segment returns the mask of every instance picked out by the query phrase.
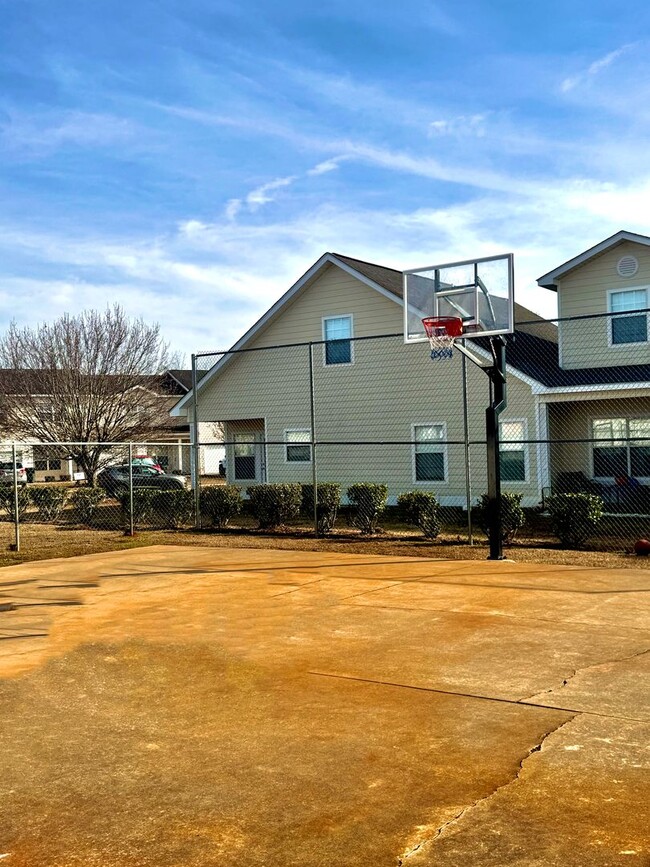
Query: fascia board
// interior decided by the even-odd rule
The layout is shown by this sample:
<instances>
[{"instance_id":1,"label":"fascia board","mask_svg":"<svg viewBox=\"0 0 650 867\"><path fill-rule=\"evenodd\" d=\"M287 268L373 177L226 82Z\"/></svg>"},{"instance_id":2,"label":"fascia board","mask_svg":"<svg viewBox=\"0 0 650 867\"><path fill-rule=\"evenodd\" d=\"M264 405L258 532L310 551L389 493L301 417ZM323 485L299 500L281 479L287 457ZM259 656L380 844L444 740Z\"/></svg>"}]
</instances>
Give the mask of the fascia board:
<instances>
[{"instance_id":1,"label":"fascia board","mask_svg":"<svg viewBox=\"0 0 650 867\"><path fill-rule=\"evenodd\" d=\"M534 393L548 397L569 395L575 400L590 400L597 399L600 393L610 399L617 392L622 392L621 397L630 397L624 392L635 391L650 396L650 382L630 382L628 383L619 383L584 385L552 387L542 387Z\"/></svg>"}]
</instances>

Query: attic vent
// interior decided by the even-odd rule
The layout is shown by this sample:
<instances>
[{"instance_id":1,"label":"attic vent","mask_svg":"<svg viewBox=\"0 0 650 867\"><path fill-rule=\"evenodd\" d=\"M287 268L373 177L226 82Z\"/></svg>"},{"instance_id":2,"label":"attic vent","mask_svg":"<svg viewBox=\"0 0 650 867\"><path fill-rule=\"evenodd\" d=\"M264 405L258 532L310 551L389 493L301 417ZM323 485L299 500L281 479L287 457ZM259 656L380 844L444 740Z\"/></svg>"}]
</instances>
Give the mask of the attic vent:
<instances>
[{"instance_id":1,"label":"attic vent","mask_svg":"<svg viewBox=\"0 0 650 867\"><path fill-rule=\"evenodd\" d=\"M634 276L638 270L638 260L633 256L630 255L624 256L618 261L617 268L618 275L624 278L628 278Z\"/></svg>"}]
</instances>

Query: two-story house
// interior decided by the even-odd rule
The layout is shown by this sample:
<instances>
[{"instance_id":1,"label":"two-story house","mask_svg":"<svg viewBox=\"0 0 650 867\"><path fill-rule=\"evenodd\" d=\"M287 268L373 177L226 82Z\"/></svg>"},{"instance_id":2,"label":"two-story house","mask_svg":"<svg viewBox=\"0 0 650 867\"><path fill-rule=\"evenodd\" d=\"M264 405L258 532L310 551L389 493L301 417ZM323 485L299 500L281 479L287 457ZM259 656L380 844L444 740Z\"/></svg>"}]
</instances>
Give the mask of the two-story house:
<instances>
[{"instance_id":1,"label":"two-story house","mask_svg":"<svg viewBox=\"0 0 650 867\"><path fill-rule=\"evenodd\" d=\"M538 278L539 285L558 293L558 356L556 365L536 372L542 388L536 387L546 407L547 429L551 440L550 461L556 485L561 473L579 474L598 483L608 500L639 500L626 489L630 478L644 485L650 485L650 237L621 231Z\"/></svg>"},{"instance_id":2,"label":"two-story house","mask_svg":"<svg viewBox=\"0 0 650 867\"><path fill-rule=\"evenodd\" d=\"M289 289L229 351L218 357L199 385L197 399L199 422L221 422L226 430L228 481L245 487L260 482L311 481L316 457L317 478L347 485L362 481L386 482L392 502L400 492L415 488L434 491L444 505L466 505L469 462L473 498L486 490L484 412L489 400L489 383L483 372L456 353L451 361L431 363L427 345L403 342L403 279L400 271L327 252ZM650 444L642 441L650 426L650 358L647 308L650 301L650 238L621 231L539 279L540 286L558 293L560 327L515 304L515 333L507 338L508 406L501 418L503 486L522 493L524 505L536 505L552 487L588 484L590 479L613 489L624 475L650 484ZM173 410L174 415L192 414L193 395L190 391Z\"/></svg>"}]
</instances>

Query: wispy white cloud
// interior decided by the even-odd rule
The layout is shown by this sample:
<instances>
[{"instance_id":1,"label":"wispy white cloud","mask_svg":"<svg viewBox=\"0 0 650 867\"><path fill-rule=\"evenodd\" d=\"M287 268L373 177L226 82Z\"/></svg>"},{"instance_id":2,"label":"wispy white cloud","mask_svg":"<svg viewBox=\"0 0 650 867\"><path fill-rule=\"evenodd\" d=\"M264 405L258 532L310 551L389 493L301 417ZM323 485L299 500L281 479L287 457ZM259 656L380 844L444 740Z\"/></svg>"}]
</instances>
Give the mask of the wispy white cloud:
<instances>
[{"instance_id":1,"label":"wispy white cloud","mask_svg":"<svg viewBox=\"0 0 650 867\"><path fill-rule=\"evenodd\" d=\"M0 143L5 149L23 154L27 151L47 153L65 145L73 145L91 148L102 148L123 145L129 141L135 141L142 132L132 120L108 114L73 111L58 113L54 112L28 113L5 110L4 116L0 121Z\"/></svg>"},{"instance_id":2,"label":"wispy white cloud","mask_svg":"<svg viewBox=\"0 0 650 867\"><path fill-rule=\"evenodd\" d=\"M276 191L289 186L297 179L296 175L277 178L258 187L249 192L245 198L246 205L248 206L249 210L254 211L263 205L267 204L274 201Z\"/></svg>"},{"instance_id":3,"label":"wispy white cloud","mask_svg":"<svg viewBox=\"0 0 650 867\"><path fill-rule=\"evenodd\" d=\"M484 137L486 130L486 125L487 113L479 113L481 114L463 115L459 115L454 117L432 121L429 125L429 134L433 136L453 135L458 137L467 136Z\"/></svg>"},{"instance_id":4,"label":"wispy white cloud","mask_svg":"<svg viewBox=\"0 0 650 867\"><path fill-rule=\"evenodd\" d=\"M233 198L227 202L224 213L228 221L234 221L239 215L244 207L250 212L254 212L264 205L276 200L275 192L290 186L303 177L303 175L292 175L275 179L259 186L240 198ZM339 156L321 162L304 172L304 178L320 176L339 169L341 163L350 157L347 156Z\"/></svg>"},{"instance_id":5,"label":"wispy white cloud","mask_svg":"<svg viewBox=\"0 0 650 867\"><path fill-rule=\"evenodd\" d=\"M561 83L560 88L562 92L569 92L583 82L596 75L608 67L620 57L635 48L638 43L628 43L610 52L601 58L594 61L583 70L572 76L565 78Z\"/></svg>"},{"instance_id":6,"label":"wispy white cloud","mask_svg":"<svg viewBox=\"0 0 650 867\"><path fill-rule=\"evenodd\" d=\"M347 158L344 156L339 156L319 163L315 166L306 172L307 176L316 176L328 173L336 170L340 168L340 164Z\"/></svg>"},{"instance_id":7,"label":"wispy white cloud","mask_svg":"<svg viewBox=\"0 0 650 867\"><path fill-rule=\"evenodd\" d=\"M62 313L119 301L131 315L156 316L174 346L184 351L227 347L328 248L397 268L416 267L438 259L447 261L508 251L515 251L518 299L523 304L545 314L553 313L553 296L536 287L535 278L621 227L644 232L647 226L647 202L650 191L650 175L644 183L621 186L576 180L564 184L543 182L521 194L481 190L462 203L423 208L362 209L333 204L296 209L291 215L261 222L187 220L167 235L140 239L93 237L82 233L38 233L9 228L0 231L0 255L5 271L16 254L30 260L39 276L26 279L7 274L0 283L0 318L32 322L35 309L44 321Z\"/></svg>"}]
</instances>

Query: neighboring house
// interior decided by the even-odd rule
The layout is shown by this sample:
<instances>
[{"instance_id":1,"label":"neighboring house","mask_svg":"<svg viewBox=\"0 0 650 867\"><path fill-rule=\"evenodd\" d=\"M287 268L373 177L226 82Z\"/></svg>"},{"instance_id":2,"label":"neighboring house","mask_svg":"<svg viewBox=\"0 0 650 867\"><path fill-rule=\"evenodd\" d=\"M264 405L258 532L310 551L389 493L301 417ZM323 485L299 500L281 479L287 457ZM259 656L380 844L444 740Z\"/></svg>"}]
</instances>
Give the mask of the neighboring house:
<instances>
[{"instance_id":1,"label":"neighboring house","mask_svg":"<svg viewBox=\"0 0 650 867\"><path fill-rule=\"evenodd\" d=\"M185 419L168 417L168 421L163 428L152 435L151 446L147 443L135 444L135 453L154 454L164 469L190 474L190 427ZM17 460L34 473L29 474L36 481L70 479L79 469L73 461L62 456L61 450L36 440L29 442L17 442ZM169 370L157 377L153 384L164 408L169 411L191 388L191 370ZM8 369L0 369L0 389L5 393L11 393L17 379L16 372ZM0 442L0 461L11 461L12 443L5 437L4 442ZM40 379L37 371L32 371L29 376L34 380L30 387L31 394L38 394ZM42 412L51 411L51 399L44 393ZM143 378L148 389L152 387L151 378ZM20 380L23 388L25 383L25 372L22 370Z\"/></svg>"},{"instance_id":2,"label":"neighboring house","mask_svg":"<svg viewBox=\"0 0 650 867\"><path fill-rule=\"evenodd\" d=\"M558 355L553 364L535 372L540 384L537 390L545 404L549 438L555 441L551 447L550 459L556 485L561 472L575 472L608 487L631 476L645 486L650 482L650 237L621 231L539 278L538 285L557 292L560 321Z\"/></svg>"},{"instance_id":3,"label":"neighboring house","mask_svg":"<svg viewBox=\"0 0 650 867\"><path fill-rule=\"evenodd\" d=\"M361 481L386 482L391 502L403 490L418 488L434 491L444 505L466 504L462 367L460 352L449 362L430 363L426 344L405 344L400 336L403 328L402 272L332 253L325 253L232 348L239 351L223 355L198 385L200 423L222 422L228 447L228 481L245 487L259 482L311 481L309 346L288 344L325 341L311 347L315 403L318 479L349 484ZM552 489L584 478L612 486L624 472L650 485L650 445L634 440L650 428L650 351L647 312L635 312L650 307L650 238L621 231L539 279L539 285L558 293L561 317L590 316L561 323L560 327L515 304L515 334L508 338L508 406L501 419L503 487L522 493L524 505L534 506ZM487 376L470 363L467 367L468 419L474 497L485 491L484 411L489 399ZM185 395L171 413L176 416L192 412L192 393ZM486 352L485 340L472 341L478 352ZM608 318L609 312L626 314Z\"/></svg>"}]
</instances>

